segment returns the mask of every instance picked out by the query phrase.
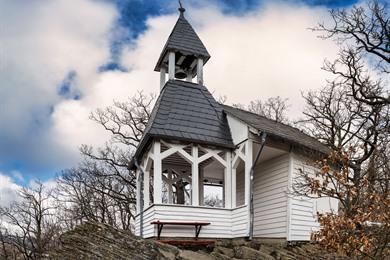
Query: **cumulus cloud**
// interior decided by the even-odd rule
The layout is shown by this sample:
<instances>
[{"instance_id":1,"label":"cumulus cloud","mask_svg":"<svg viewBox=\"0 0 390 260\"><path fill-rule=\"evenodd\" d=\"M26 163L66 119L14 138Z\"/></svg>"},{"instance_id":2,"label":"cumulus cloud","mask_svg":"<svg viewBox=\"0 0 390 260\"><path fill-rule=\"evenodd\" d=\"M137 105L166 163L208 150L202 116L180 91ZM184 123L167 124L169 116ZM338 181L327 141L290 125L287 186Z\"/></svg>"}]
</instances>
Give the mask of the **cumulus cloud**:
<instances>
[{"instance_id":1,"label":"cumulus cloud","mask_svg":"<svg viewBox=\"0 0 390 260\"><path fill-rule=\"evenodd\" d=\"M337 54L337 47L332 41L325 41L316 37L317 35L308 29L314 26L323 19L327 19L327 12L325 8L315 8L302 5L297 5L278 4L269 4L244 16L238 16L223 14L216 6L198 9L189 9L186 15L208 49L212 57L205 67L205 85L217 96L226 94L229 103L248 103L255 98L264 99L278 95L288 98L292 105L290 113L292 117L298 116L302 110L303 100L301 96L301 91L315 88L319 88L325 84L325 79L330 76L320 69L325 57L332 59ZM158 91L157 79L152 70L166 40L177 19L177 14L149 19L148 24L148 29L139 39L136 46L128 50L123 57L124 65L134 69L130 74L136 76L136 82L129 75L128 80L129 86L141 88L150 91Z\"/></svg>"},{"instance_id":2,"label":"cumulus cloud","mask_svg":"<svg viewBox=\"0 0 390 260\"><path fill-rule=\"evenodd\" d=\"M10 160L17 160L36 165L42 164L63 165L64 159L70 158L62 148L52 141L58 137L49 136L46 131L53 125L50 116L53 110L62 100L59 89L66 76L73 70L76 74L74 85L82 95L87 94L93 86L98 74L98 68L110 59L110 31L117 16L117 12L114 6L98 1L86 0L53 0L44 2L36 1L0 1L0 19L2 26L0 32L0 120L1 124L0 139L0 162L6 163Z\"/></svg>"},{"instance_id":3,"label":"cumulus cloud","mask_svg":"<svg viewBox=\"0 0 390 260\"><path fill-rule=\"evenodd\" d=\"M199 12L194 12L193 20L201 21L199 33L206 42L212 57L205 71L206 85L217 94L227 95L228 101L246 103L256 98L263 99L278 95L289 99L292 106L290 110L290 116L295 117L301 114L303 102L301 91L320 87L325 84L325 80L329 75L320 69L325 57L332 59L338 50L333 42L319 39L308 28L316 25L320 19L326 19L327 11L323 8L312 8L305 6L297 6L278 4L270 4L255 12L250 14L243 18L233 16L229 17L213 14L207 15L208 19L200 19L203 15Z\"/></svg>"},{"instance_id":4,"label":"cumulus cloud","mask_svg":"<svg viewBox=\"0 0 390 260\"><path fill-rule=\"evenodd\" d=\"M0 31L0 47L3 51L3 60L0 76L7 84L0 89L0 122L7 122L5 130L0 133L0 147L14 147L14 154L27 151L25 157L45 164L50 161L57 165L69 165L77 161L78 155L77 147L82 143L100 145L108 138L104 131L88 119L90 112L97 108L111 105L113 100L124 100L139 90L159 92L159 76L153 69L166 40L177 19L178 13L149 18L147 22L147 29L122 53L121 63L128 71L111 71L99 72L98 68L109 61L109 40L116 15L115 9L110 5L90 0L56 0L47 3L45 7L34 5L32 9L12 1L1 8L0 19L15 25L4 32ZM205 85L216 95L227 95L229 103L247 103L255 98L263 99L278 95L291 99L291 117L299 116L303 103L300 91L322 87L328 75L320 70L324 57L333 58L338 48L331 42L320 40L308 28L313 26L321 19L326 19L326 9L282 4L268 4L243 16L236 16L224 13L216 6L195 8L187 7L186 16L194 26L212 56L205 68ZM65 99L58 95L58 87L68 75L75 75L71 85L81 95L75 99ZM0 158L10 152L0 149ZM42 154L36 152L42 148Z\"/></svg>"},{"instance_id":5,"label":"cumulus cloud","mask_svg":"<svg viewBox=\"0 0 390 260\"><path fill-rule=\"evenodd\" d=\"M17 184L15 182L12 178L0 172L0 207L7 206L12 202L15 201L18 195L18 191L21 187Z\"/></svg>"}]
</instances>

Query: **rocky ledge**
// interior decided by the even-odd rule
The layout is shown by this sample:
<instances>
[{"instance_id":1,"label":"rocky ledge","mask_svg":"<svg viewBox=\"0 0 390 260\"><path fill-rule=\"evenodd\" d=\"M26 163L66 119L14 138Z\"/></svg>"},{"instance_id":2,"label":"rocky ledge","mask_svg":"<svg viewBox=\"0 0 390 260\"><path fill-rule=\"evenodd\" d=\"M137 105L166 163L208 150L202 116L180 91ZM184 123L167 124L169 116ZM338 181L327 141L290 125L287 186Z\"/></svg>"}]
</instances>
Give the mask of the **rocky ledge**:
<instances>
[{"instance_id":1,"label":"rocky ledge","mask_svg":"<svg viewBox=\"0 0 390 260\"><path fill-rule=\"evenodd\" d=\"M94 223L86 223L62 235L59 240L58 245L54 251L50 253L47 259L58 260L62 259L74 260L78 259L137 260L215 260L242 259L257 259L272 260L277 259L281 260L296 259L347 259L349 258L338 257L332 254L328 254L316 246L307 244L305 245L289 246L281 244L270 244L253 241L238 240L232 241L225 240L221 241L217 241L216 245L212 251L202 250L194 251L186 249L182 249L150 240L144 240L136 237L129 232L115 229L106 225Z\"/></svg>"}]
</instances>

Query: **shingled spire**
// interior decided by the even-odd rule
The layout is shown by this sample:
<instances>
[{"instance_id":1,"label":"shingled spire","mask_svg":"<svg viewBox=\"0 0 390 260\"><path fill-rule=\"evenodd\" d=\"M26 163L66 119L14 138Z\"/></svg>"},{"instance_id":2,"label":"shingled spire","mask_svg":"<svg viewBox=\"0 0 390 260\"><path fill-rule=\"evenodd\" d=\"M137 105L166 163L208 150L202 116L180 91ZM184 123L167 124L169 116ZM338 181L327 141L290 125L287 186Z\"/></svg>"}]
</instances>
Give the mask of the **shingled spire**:
<instances>
[{"instance_id":1,"label":"shingled spire","mask_svg":"<svg viewBox=\"0 0 390 260\"><path fill-rule=\"evenodd\" d=\"M182 79L187 78L187 81L191 81L196 76L198 76L198 83L203 85L203 65L209 60L210 56L206 48L190 24L184 16L185 10L180 3L180 7L179 9L180 15L165 45L154 70L161 72L161 88L165 83L165 73L169 72L169 79Z\"/></svg>"}]
</instances>

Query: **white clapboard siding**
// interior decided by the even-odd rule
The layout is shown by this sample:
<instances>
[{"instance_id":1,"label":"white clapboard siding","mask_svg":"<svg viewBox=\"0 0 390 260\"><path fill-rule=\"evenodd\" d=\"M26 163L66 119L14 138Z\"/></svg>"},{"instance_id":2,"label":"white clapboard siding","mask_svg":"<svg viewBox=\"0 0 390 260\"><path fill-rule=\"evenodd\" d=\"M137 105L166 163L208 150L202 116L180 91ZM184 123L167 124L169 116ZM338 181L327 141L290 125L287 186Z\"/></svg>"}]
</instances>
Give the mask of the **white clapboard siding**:
<instances>
[{"instance_id":1,"label":"white clapboard siding","mask_svg":"<svg viewBox=\"0 0 390 260\"><path fill-rule=\"evenodd\" d=\"M249 227L249 210L247 206L241 206L231 211L231 221L232 233L232 237L236 238L249 236L248 235Z\"/></svg>"},{"instance_id":2,"label":"white clapboard siding","mask_svg":"<svg viewBox=\"0 0 390 260\"><path fill-rule=\"evenodd\" d=\"M178 205L152 205L153 216L149 219L144 221L144 237L156 236L155 226L149 223L154 220L169 221L203 221L210 222L210 225L202 227L199 237L202 238L232 238L231 217L231 210L227 209L217 208L198 207ZM165 225L160 236L165 237L193 237L195 234L195 228L192 226L173 226Z\"/></svg>"},{"instance_id":3,"label":"white clapboard siding","mask_svg":"<svg viewBox=\"0 0 390 260\"><path fill-rule=\"evenodd\" d=\"M289 198L290 210L290 215L289 234L288 241L306 241L310 240L311 234L314 230L318 228L318 223L315 217L315 200L304 197L297 196ZM298 175L301 170L308 174L312 174L314 171L314 167L307 165L305 158L295 156L291 156L292 161L292 179L291 181L293 186Z\"/></svg>"},{"instance_id":4,"label":"white clapboard siding","mask_svg":"<svg viewBox=\"0 0 390 260\"><path fill-rule=\"evenodd\" d=\"M283 155L259 164L255 167L254 182L254 237L280 238L287 238L287 195L288 183L289 161L289 155Z\"/></svg>"},{"instance_id":5,"label":"white clapboard siding","mask_svg":"<svg viewBox=\"0 0 390 260\"><path fill-rule=\"evenodd\" d=\"M143 234L144 238L148 238L157 236L157 229L151 222L156 220L165 221L201 221L210 222L210 225L202 227L199 237L202 238L223 238L244 237L248 235L248 206L243 206L233 209L212 208L199 206L167 205L157 204L159 205L153 205L144 212L144 225ZM161 235L163 237L195 237L195 228L192 226L188 226L164 225ZM139 226L139 214L136 218L136 226ZM139 228L136 228L136 232L139 236Z\"/></svg>"},{"instance_id":6,"label":"white clapboard siding","mask_svg":"<svg viewBox=\"0 0 390 260\"><path fill-rule=\"evenodd\" d=\"M153 236L153 229L151 232L149 225L150 221L151 223L151 218L153 221L154 211L153 206L149 206L149 207L145 209L143 217L143 222L144 230L143 228L144 233L143 235L145 238L145 230L147 231L147 235L152 236ZM137 214L135 217L135 235L140 236L140 214Z\"/></svg>"},{"instance_id":7,"label":"white clapboard siding","mask_svg":"<svg viewBox=\"0 0 390 260\"><path fill-rule=\"evenodd\" d=\"M143 222L143 237L145 238L149 238L155 236L155 232L154 225L150 224L152 221L156 220L154 206L150 206L144 213Z\"/></svg>"}]
</instances>

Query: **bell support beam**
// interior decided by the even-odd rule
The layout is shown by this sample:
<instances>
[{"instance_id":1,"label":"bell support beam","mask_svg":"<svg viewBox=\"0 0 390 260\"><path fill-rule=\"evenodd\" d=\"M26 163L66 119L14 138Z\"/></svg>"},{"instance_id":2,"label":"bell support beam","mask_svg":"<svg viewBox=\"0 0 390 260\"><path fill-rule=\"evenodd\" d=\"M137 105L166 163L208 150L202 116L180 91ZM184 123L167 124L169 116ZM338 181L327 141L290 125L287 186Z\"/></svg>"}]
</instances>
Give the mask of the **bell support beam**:
<instances>
[{"instance_id":1,"label":"bell support beam","mask_svg":"<svg viewBox=\"0 0 390 260\"><path fill-rule=\"evenodd\" d=\"M202 58L198 58L197 65L197 81L199 85L203 85L204 84L203 77L203 68L204 62Z\"/></svg>"},{"instance_id":2,"label":"bell support beam","mask_svg":"<svg viewBox=\"0 0 390 260\"><path fill-rule=\"evenodd\" d=\"M175 58L175 52L169 52L168 68L169 80L173 80L175 77L175 68L176 64L174 63L176 63Z\"/></svg>"}]
</instances>

